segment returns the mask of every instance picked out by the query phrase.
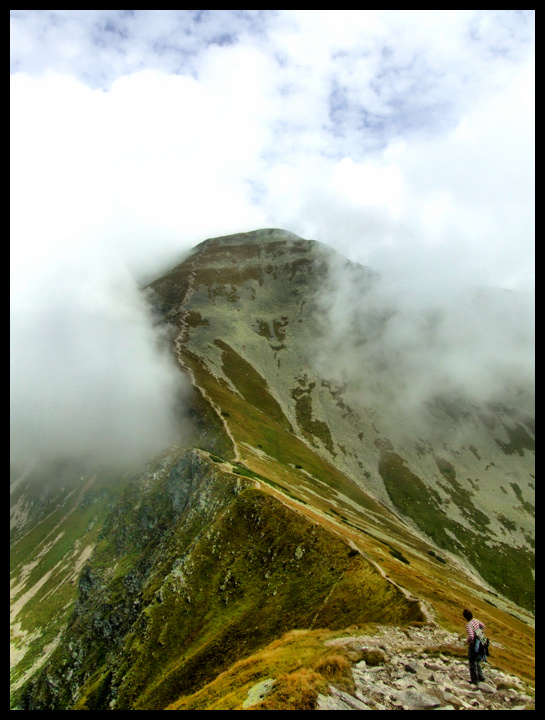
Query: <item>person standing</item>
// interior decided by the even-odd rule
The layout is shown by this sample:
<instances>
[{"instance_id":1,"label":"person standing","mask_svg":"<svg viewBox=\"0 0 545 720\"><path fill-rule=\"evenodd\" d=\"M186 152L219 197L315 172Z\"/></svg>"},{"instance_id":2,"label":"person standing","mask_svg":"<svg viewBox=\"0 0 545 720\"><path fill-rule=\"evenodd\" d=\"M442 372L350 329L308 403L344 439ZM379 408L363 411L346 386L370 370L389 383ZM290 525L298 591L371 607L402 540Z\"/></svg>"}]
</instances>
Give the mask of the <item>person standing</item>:
<instances>
[{"instance_id":1,"label":"person standing","mask_svg":"<svg viewBox=\"0 0 545 720\"><path fill-rule=\"evenodd\" d=\"M476 685L485 680L482 672L481 663L481 656L475 650L476 632L480 629L485 630L485 625L481 621L474 617L470 610L464 608L463 615L467 622L466 628L467 632L468 655L470 678L470 683Z\"/></svg>"}]
</instances>

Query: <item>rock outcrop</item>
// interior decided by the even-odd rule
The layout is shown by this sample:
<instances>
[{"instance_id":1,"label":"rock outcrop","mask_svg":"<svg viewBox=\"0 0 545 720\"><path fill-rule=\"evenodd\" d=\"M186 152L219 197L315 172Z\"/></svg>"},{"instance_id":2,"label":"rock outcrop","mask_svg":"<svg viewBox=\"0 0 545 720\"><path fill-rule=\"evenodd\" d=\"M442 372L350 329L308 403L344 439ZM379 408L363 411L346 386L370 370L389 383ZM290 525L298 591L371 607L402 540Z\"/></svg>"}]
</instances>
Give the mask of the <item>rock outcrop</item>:
<instances>
[{"instance_id":1,"label":"rock outcrop","mask_svg":"<svg viewBox=\"0 0 545 720\"><path fill-rule=\"evenodd\" d=\"M341 638L330 643L369 657L355 663L352 670L355 688L352 694L331 684L330 695L319 694L317 710L512 710L535 709L534 692L516 676L502 672L489 663L483 665L485 681L476 686L469 684L468 662L464 657L464 638L430 626L420 628L405 628L383 627L376 635Z\"/></svg>"}]
</instances>

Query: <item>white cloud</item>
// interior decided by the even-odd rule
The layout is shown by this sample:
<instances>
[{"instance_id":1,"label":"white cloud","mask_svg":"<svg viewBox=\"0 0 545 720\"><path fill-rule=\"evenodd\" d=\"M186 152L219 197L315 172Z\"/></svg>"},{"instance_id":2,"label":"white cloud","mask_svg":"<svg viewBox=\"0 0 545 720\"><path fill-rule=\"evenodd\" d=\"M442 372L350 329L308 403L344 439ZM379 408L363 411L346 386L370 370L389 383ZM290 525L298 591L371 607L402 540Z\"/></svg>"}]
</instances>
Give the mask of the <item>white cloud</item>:
<instances>
[{"instance_id":1,"label":"white cloud","mask_svg":"<svg viewBox=\"0 0 545 720\"><path fill-rule=\"evenodd\" d=\"M329 11L13 11L11 26L11 224L13 413L18 428L33 406L45 407L40 396L41 378L61 373L80 407L88 405L88 388L107 384L100 354L94 363L81 364L88 337L74 320L74 312L86 312L96 343L105 354L116 358L115 338L125 323L116 320L118 307L129 309L127 348L134 342L141 351L132 354L145 376L156 379L156 393L168 408L170 391L163 384L164 356L147 354L149 319L134 290L137 281L177 262L188 249L204 238L272 225L327 242L352 259L374 266L392 288L413 293L415 308L423 296L441 301L446 288L471 282L531 290L534 270L534 14L530 11ZM19 369L24 367L33 393L23 392ZM54 353L74 360L60 365ZM44 327L56 343L43 342ZM53 416L61 418L61 409L48 405ZM145 383L142 398L155 395ZM49 404L55 394L44 391Z\"/></svg>"},{"instance_id":2,"label":"white cloud","mask_svg":"<svg viewBox=\"0 0 545 720\"><path fill-rule=\"evenodd\" d=\"M261 131L248 114L239 121L234 109L222 112L221 95L190 78L147 72L117 80L108 92L93 90L72 79L54 74L35 80L19 74L12 78L11 266L12 346L12 456L18 460L34 452L63 454L71 449L104 454L110 462L114 447L118 457L141 456L172 441L173 411L183 389L180 376L154 341L159 331L152 328L149 312L137 293L136 277L155 272L204 237L261 224L262 216L249 202L244 167L253 159L252 136L258 144Z\"/></svg>"},{"instance_id":3,"label":"white cloud","mask_svg":"<svg viewBox=\"0 0 545 720\"><path fill-rule=\"evenodd\" d=\"M12 303L11 328L11 459L15 464L77 456L92 460L102 460L114 465L134 464L145 460L174 442L182 443L190 437L182 409L188 390L161 339L163 332L154 327L150 311L131 279L118 270L115 276L105 267L100 281L98 274L83 273L81 265L59 264L55 274L49 267L40 279L34 277L32 287L26 289L22 302Z\"/></svg>"}]
</instances>

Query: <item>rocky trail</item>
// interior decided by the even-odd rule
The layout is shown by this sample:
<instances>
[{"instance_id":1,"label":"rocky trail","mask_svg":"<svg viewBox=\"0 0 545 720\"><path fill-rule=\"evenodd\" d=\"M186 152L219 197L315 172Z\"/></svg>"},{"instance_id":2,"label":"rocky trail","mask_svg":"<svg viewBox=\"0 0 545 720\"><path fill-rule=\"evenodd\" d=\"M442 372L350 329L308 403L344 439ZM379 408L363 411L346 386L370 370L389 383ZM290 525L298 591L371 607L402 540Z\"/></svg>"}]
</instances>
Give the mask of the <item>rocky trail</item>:
<instances>
[{"instance_id":1,"label":"rocky trail","mask_svg":"<svg viewBox=\"0 0 545 720\"><path fill-rule=\"evenodd\" d=\"M352 668L355 690L349 693L331 684L330 695L319 695L316 709L321 710L514 710L535 709L534 691L517 677L500 671L488 662L482 665L485 681L476 686L470 685L467 659L459 654L466 638L429 626L419 628L406 628L384 627L375 635L340 638L329 642L368 660L358 660Z\"/></svg>"}]
</instances>

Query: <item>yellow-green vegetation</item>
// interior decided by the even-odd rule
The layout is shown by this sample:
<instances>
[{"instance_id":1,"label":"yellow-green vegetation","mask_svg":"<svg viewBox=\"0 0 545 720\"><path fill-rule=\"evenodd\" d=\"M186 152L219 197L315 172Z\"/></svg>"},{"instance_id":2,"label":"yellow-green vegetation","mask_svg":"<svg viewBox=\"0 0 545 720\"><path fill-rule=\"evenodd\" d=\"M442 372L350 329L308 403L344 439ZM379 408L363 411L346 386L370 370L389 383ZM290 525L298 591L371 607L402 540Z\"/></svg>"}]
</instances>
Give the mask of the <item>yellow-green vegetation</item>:
<instances>
[{"instance_id":1,"label":"yellow-green vegetation","mask_svg":"<svg viewBox=\"0 0 545 720\"><path fill-rule=\"evenodd\" d=\"M79 579L78 602L64 638L32 685L15 694L14 706L29 709L109 709L114 699L116 709L163 709L175 702L180 709L240 709L250 685L272 676L277 682L261 709L307 709L334 675L341 688L348 680L345 663L323 645L325 638L372 621L395 624L422 621L421 609L383 576L364 556L378 561L386 574L402 586L431 603L441 624L460 630L460 613L473 589L464 575L429 554L429 547L393 520L392 516L293 435L193 363L239 437L263 444L263 452L246 454L244 465L227 462L220 455L198 452L173 454L135 478L104 524L97 547ZM533 630L474 594L471 604L485 621L491 637L499 637L504 648L495 648L492 663L532 681L533 672ZM306 637L312 649L309 659L283 651L277 663L252 665L256 657L286 639L286 630L300 629L289 635L298 644ZM318 498L310 505L301 502L311 485ZM394 537L407 562L401 562L392 555ZM339 492L352 501L343 506ZM69 686L80 684L75 698Z\"/></svg>"},{"instance_id":2,"label":"yellow-green vegetation","mask_svg":"<svg viewBox=\"0 0 545 720\"><path fill-rule=\"evenodd\" d=\"M11 579L10 604L18 625L17 632L11 632L11 642L24 656L10 674L14 684L33 666L42 659L44 648L57 640L71 612L78 593L78 572L96 544L103 523L118 493L122 492L129 478L119 474L95 471L81 476L81 467L69 483L61 469L53 468L36 476L30 475L27 481L16 492L34 506L34 514L41 506L43 515L28 523L28 532L24 532L26 525L12 533L15 539L10 550L10 575ZM44 504L31 500L40 497L48 499Z\"/></svg>"},{"instance_id":3,"label":"yellow-green vegetation","mask_svg":"<svg viewBox=\"0 0 545 720\"><path fill-rule=\"evenodd\" d=\"M371 666L386 661L380 649L349 650L325 642L347 635L370 634L377 625L425 624L424 608L445 629L464 634L463 607L470 607L485 623L492 642L491 664L534 682L534 632L520 608L532 606L531 555L522 549L484 542L478 528L489 520L472 505L477 481L468 489L459 482L454 465L423 439L417 446L418 457L435 457L439 495L386 440L377 439L377 451L357 458L362 478L370 478L379 454L378 471L398 515L335 466L334 440L345 455L355 452L325 416L328 406L346 417L357 416L344 401L345 384L324 380L314 395L318 378L307 379L302 368L277 386L251 364L252 343L266 352L289 355L293 317L288 303L268 314L265 303L231 335L219 331L222 306L232 321L245 302L273 277L281 279L282 291L301 295L327 272L325 260L308 273L317 256L304 257L312 243L290 239L300 256L291 258L282 232L266 230L266 244L250 242L250 234L203 243L197 253L155 284L159 312L185 332L178 356L197 386L188 411L196 431L193 450L175 447L130 479L120 478L105 491L96 479L88 488L68 487L33 506L24 506L25 495L18 489L13 496L29 519L27 530L16 533L12 558L17 600L33 590L18 618L30 650L16 669L18 678L36 662L47 640L51 644L41 669L14 693L11 706L18 709L137 710L147 709L266 710L313 710L318 695L332 685L352 691L351 664L363 658ZM455 559L466 556L485 578L513 598L518 607L482 587ZM518 456L529 449L524 427L510 423L505 453ZM250 705L248 691L263 682L272 683L266 696ZM516 481L510 487L524 513L534 512ZM449 502L458 507L472 530L448 518ZM466 410L448 402L442 410L456 422ZM465 655L463 637L459 649L440 645L429 652ZM492 412L482 420L506 437ZM186 297L212 303L210 320L200 302L185 302ZM364 448L371 432L368 426L356 435ZM511 532L513 520L503 516L502 527ZM517 579L508 589L501 586L506 577ZM478 460L481 449L472 445L469 452Z\"/></svg>"},{"instance_id":4,"label":"yellow-green vegetation","mask_svg":"<svg viewBox=\"0 0 545 720\"><path fill-rule=\"evenodd\" d=\"M192 554L192 574L196 581L190 592L190 609L174 588L164 589L160 606L149 609L147 632L152 636L157 632L163 658L172 657L171 661L163 664L159 678L154 676L158 669L150 667L148 655L133 660L118 694L119 706L147 709L163 707L183 686L189 693L246 654L277 636L287 627L333 627L367 619L401 622L422 617L417 604L408 601L360 556L354 557L343 542L287 509L272 497L258 490L250 488L242 492L210 529L211 539L198 544ZM140 697L132 696L132 683L142 684L143 676L149 689ZM170 626L168 635L162 628L165 622Z\"/></svg>"},{"instance_id":5,"label":"yellow-green vegetation","mask_svg":"<svg viewBox=\"0 0 545 720\"><path fill-rule=\"evenodd\" d=\"M246 444L238 447L243 450L245 465L253 469L260 479L268 478L268 487L281 492L284 499L309 499L307 488L312 490L310 505L297 504L298 510L304 510L326 525L329 516L337 533L341 532L381 565L388 575L417 596L425 598L435 610L441 622L451 630L460 630L461 609L472 602L501 643L506 640L505 650L495 652L493 662L507 672L514 672L532 683L535 670L533 628L497 607L493 594L480 600L481 589L453 564L392 517L388 510L367 496L336 469L302 443L297 437L275 424L250 404L244 403L225 386L206 371L196 357L186 355L200 383L221 407L229 408L229 424L237 438L265 453L248 453ZM406 505L401 507L417 524L424 516L424 531L433 537L434 521L432 512L428 518L415 501L434 498L416 475L412 475L400 458L389 467L381 466L382 470L390 472L392 492L403 499ZM516 570L522 578L521 590L533 588L533 578L524 576L524 566ZM447 551L452 548L450 539L439 519L440 534L446 535L444 545L436 543ZM401 562L389 553L396 549L409 563ZM498 559L491 548L489 558L492 570ZM467 534L467 539L470 546L477 541L477 536ZM400 469L401 477L399 483L395 484L396 468ZM385 452L392 451L385 442ZM351 501L345 505L343 495ZM440 510L439 496L436 507ZM499 561L505 565L505 557ZM502 568L498 568L499 579Z\"/></svg>"},{"instance_id":6,"label":"yellow-green vegetation","mask_svg":"<svg viewBox=\"0 0 545 720\"><path fill-rule=\"evenodd\" d=\"M474 493L466 489L457 481L455 467L449 462L441 457L435 456L435 461L438 468L443 477L447 480L448 484L440 483L441 487L445 490L461 512L475 530L482 533L486 532L486 526L491 522L486 514L474 507L472 500Z\"/></svg>"},{"instance_id":7,"label":"yellow-green vegetation","mask_svg":"<svg viewBox=\"0 0 545 720\"><path fill-rule=\"evenodd\" d=\"M483 542L487 518L471 504L471 492L462 489L456 481L454 470L450 463L440 458L436 459L439 470L448 481L451 495L455 496L459 507L463 509L475 529L471 530L450 518L443 508L440 496L407 467L406 461L383 445L379 463L379 471L394 505L441 548L452 551L461 556L465 556L487 581L521 606L533 611L535 600L533 575L534 567L534 555L524 547L518 548L499 542Z\"/></svg>"},{"instance_id":8,"label":"yellow-green vegetation","mask_svg":"<svg viewBox=\"0 0 545 720\"><path fill-rule=\"evenodd\" d=\"M321 505L320 497L333 499L335 508L343 507L342 494L364 511L377 513L394 533L398 524L394 516L352 482L335 467L317 454L288 429L289 422L285 418L279 422L261 409L261 395L258 383L245 385L245 396L241 397L233 393L227 385L208 371L196 356L184 350L183 361L190 366L199 383L218 406L228 413L228 423L239 442L239 449L245 454L244 443L260 450L258 454L246 454L245 464L272 481L296 497L304 499L306 486L320 493L314 501ZM245 367L233 362L233 378L238 368ZM261 454L267 456L260 461ZM250 387L254 388L254 393L250 392Z\"/></svg>"},{"instance_id":9,"label":"yellow-green vegetation","mask_svg":"<svg viewBox=\"0 0 545 720\"><path fill-rule=\"evenodd\" d=\"M364 660L368 666L372 667L376 667L385 663L386 659L384 655L380 650L374 649L363 648L358 652L357 657L353 659L357 661Z\"/></svg>"},{"instance_id":10,"label":"yellow-green vegetation","mask_svg":"<svg viewBox=\"0 0 545 720\"><path fill-rule=\"evenodd\" d=\"M438 469L448 482L445 486L463 509L475 528L473 531L449 518L441 505L441 497L408 468L404 460L392 450L388 441L383 441L378 469L394 505L441 548L466 556L487 581L523 607L534 610L534 555L525 548L518 548L498 542L493 545L483 542L479 522L486 524L486 518L472 505L470 493L457 483L455 472L447 460L437 457ZM328 497L334 498L335 513L343 504L337 493L340 492L359 506L364 514L365 523L369 521L366 509L382 517L391 538L399 537L400 525L389 513L298 439L259 410L259 392L246 393L246 401L242 402L227 387L207 372L196 358L186 355L202 385L221 407L229 408L229 424L238 439L262 450L275 461L274 473L269 472L270 461L262 461L255 456L245 458L245 463L263 475L273 475L277 481L283 476L286 495L306 499L305 487L309 487L326 501ZM332 509L313 495L313 501L325 511ZM297 472L297 465L306 473ZM308 476L317 479L312 484ZM328 487L335 494L329 495Z\"/></svg>"},{"instance_id":11,"label":"yellow-green vegetation","mask_svg":"<svg viewBox=\"0 0 545 720\"><path fill-rule=\"evenodd\" d=\"M294 672L281 675L275 683L271 693L267 698L251 708L253 710L314 710L319 692L326 693L329 685L320 673L304 668Z\"/></svg>"},{"instance_id":12,"label":"yellow-green vegetation","mask_svg":"<svg viewBox=\"0 0 545 720\"><path fill-rule=\"evenodd\" d=\"M326 641L346 633L334 633L328 630L294 630L283 635L249 657L236 663L196 693L179 698L165 709L176 710L240 710L247 699L248 690L257 683L267 678L274 678L274 685L269 695L262 701L248 708L252 710L310 710L314 709L318 693L329 693L329 683L349 690L353 682L350 670L353 662L363 657L351 657L344 650L325 646ZM375 627L364 625L365 633L372 633ZM346 632L355 632L355 627Z\"/></svg>"},{"instance_id":13,"label":"yellow-green vegetation","mask_svg":"<svg viewBox=\"0 0 545 720\"><path fill-rule=\"evenodd\" d=\"M222 360L224 373L234 385L246 401L252 403L257 397L260 410L274 422L291 431L291 425L283 413L278 403L270 393L266 382L255 369L223 341L216 340L215 344L222 349Z\"/></svg>"},{"instance_id":14,"label":"yellow-green vegetation","mask_svg":"<svg viewBox=\"0 0 545 720\"><path fill-rule=\"evenodd\" d=\"M295 401L295 409L297 422L304 436L314 444L317 437L321 441L331 454L334 454L334 447L330 431L328 425L323 421L317 419L313 416L311 391L316 383L311 383L309 387L305 390L297 388L292 391L292 396Z\"/></svg>"},{"instance_id":15,"label":"yellow-green vegetation","mask_svg":"<svg viewBox=\"0 0 545 720\"><path fill-rule=\"evenodd\" d=\"M77 702L78 709L105 709L111 698L111 686L116 688L116 709L162 709L184 690L186 694L195 692L235 662L271 642L290 628L336 628L367 622L405 623L422 619L422 610L340 537L293 510L267 492L254 488L252 482L224 470L206 455L190 453L162 467L159 481L145 492L150 476L135 479L104 526L101 540L79 580L78 610L69 629L69 641L60 644L35 694L52 703L49 681L54 674L55 707L71 706L64 678L78 656L78 674L83 682ZM26 708L24 692L20 701Z\"/></svg>"}]
</instances>

